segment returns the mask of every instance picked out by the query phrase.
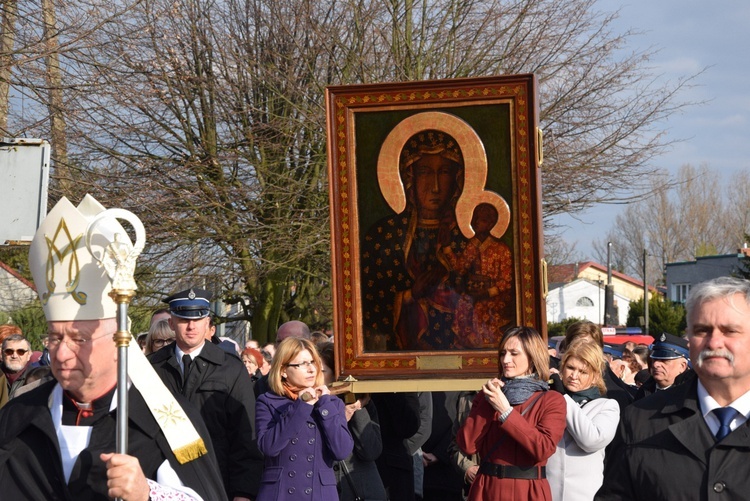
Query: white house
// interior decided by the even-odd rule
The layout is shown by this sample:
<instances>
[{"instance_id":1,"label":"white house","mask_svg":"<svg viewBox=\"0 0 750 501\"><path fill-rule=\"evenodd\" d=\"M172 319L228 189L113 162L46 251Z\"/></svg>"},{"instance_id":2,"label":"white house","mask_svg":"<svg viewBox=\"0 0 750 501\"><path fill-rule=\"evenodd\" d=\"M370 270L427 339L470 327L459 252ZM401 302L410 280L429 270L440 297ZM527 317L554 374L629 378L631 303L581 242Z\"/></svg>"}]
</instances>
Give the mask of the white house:
<instances>
[{"instance_id":1,"label":"white house","mask_svg":"<svg viewBox=\"0 0 750 501\"><path fill-rule=\"evenodd\" d=\"M597 324L602 324L604 316L604 305L605 289L603 285L581 277L570 282L559 284L549 291L546 302L547 322L560 322L568 318L576 318L585 319ZM614 303L617 313L618 325L625 325L629 309L630 299L614 291Z\"/></svg>"},{"instance_id":2,"label":"white house","mask_svg":"<svg viewBox=\"0 0 750 501\"><path fill-rule=\"evenodd\" d=\"M15 270L3 262L0 262L0 312L8 313L21 308L36 300L37 296L33 283L23 277Z\"/></svg>"},{"instance_id":3,"label":"white house","mask_svg":"<svg viewBox=\"0 0 750 501\"><path fill-rule=\"evenodd\" d=\"M592 261L574 263L549 266L548 272L549 292L547 299L547 322L559 322L570 317L583 318L602 325L604 317L604 293L608 277L607 267ZM611 274L614 294L614 305L617 311L618 326L626 325L630 302L643 299L644 282L627 275L613 270ZM649 298L657 292L653 287L649 287Z\"/></svg>"}]
</instances>

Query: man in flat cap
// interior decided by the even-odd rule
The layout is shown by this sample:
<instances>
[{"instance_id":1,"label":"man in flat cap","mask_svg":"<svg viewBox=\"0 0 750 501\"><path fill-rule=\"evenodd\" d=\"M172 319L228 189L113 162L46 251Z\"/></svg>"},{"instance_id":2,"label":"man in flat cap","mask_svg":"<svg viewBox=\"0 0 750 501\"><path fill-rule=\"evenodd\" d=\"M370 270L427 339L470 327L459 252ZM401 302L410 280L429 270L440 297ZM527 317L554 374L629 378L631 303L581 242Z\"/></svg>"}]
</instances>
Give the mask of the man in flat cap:
<instances>
[{"instance_id":1,"label":"man in flat cap","mask_svg":"<svg viewBox=\"0 0 750 501\"><path fill-rule=\"evenodd\" d=\"M684 338L667 333L662 333L655 342L651 350L649 368L651 378L641 386L636 394L636 400L646 397L654 393L683 383L695 375L689 368L689 358L688 341Z\"/></svg>"},{"instance_id":2,"label":"man in flat cap","mask_svg":"<svg viewBox=\"0 0 750 501\"><path fill-rule=\"evenodd\" d=\"M0 412L0 498L10 500L101 500L118 497L128 501L145 501L149 499L225 499L217 464L205 426L199 414L183 399L175 399L164 386L132 339L128 348L129 369L127 454L116 454L117 388L117 348L112 338L118 329L116 304L108 295L112 287L105 270L98 266L85 244L88 224L104 208L89 195L76 207L64 198L49 212L32 241L29 262L47 321L51 370L55 379L13 399ZM111 241L113 234L126 235L121 226L113 220L111 224L100 224L97 232L90 232L92 247ZM171 420L162 419L167 411Z\"/></svg>"},{"instance_id":3,"label":"man in flat cap","mask_svg":"<svg viewBox=\"0 0 750 501\"><path fill-rule=\"evenodd\" d=\"M604 483L594 499L605 500L665 501L670 500L712 500L745 501L750 491L750 477L747 473L750 438L750 297L750 281L727 277L721 277L692 287L686 302L689 354L696 377L682 384L654 394L630 405L626 410L606 461Z\"/></svg>"},{"instance_id":4,"label":"man in flat cap","mask_svg":"<svg viewBox=\"0 0 750 501\"><path fill-rule=\"evenodd\" d=\"M183 395L199 409L205 421L212 439L228 497L236 501L254 499L258 492L262 470L262 456L258 450L254 435L255 399L252 382L240 358L228 353L209 341L211 292L198 288L192 288L175 293L162 301L169 306L171 316L168 323L175 333L175 342L150 355L150 361L166 385L173 393Z\"/></svg>"}]
</instances>

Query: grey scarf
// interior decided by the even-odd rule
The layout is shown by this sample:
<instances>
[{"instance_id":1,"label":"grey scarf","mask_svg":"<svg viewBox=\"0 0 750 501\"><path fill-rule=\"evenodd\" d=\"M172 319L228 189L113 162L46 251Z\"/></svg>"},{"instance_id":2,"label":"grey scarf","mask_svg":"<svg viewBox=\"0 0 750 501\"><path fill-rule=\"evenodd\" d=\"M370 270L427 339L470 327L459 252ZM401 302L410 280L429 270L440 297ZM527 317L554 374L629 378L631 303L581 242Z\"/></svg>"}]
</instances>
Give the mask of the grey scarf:
<instances>
[{"instance_id":1,"label":"grey scarf","mask_svg":"<svg viewBox=\"0 0 750 501\"><path fill-rule=\"evenodd\" d=\"M514 378L502 378L504 385L502 390L511 405L515 406L524 403L534 393L538 391L546 391L550 388L548 383L540 380L537 374L533 374L529 376L521 376Z\"/></svg>"}]
</instances>

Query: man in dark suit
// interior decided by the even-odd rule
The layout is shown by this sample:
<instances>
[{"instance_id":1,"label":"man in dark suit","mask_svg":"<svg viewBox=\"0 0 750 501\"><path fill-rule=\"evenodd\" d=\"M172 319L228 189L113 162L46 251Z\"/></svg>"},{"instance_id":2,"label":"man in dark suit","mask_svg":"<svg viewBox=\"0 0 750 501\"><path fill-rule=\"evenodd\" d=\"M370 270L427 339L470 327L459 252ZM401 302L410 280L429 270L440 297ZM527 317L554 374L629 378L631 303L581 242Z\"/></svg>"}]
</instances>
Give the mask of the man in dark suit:
<instances>
[{"instance_id":1,"label":"man in dark suit","mask_svg":"<svg viewBox=\"0 0 750 501\"><path fill-rule=\"evenodd\" d=\"M169 307L171 315L169 320L170 326L175 333L175 342L150 355L150 361L168 388L175 394L183 395L198 408L205 421L212 439L228 497L236 501L252 499L257 495L262 471L262 456L258 450L254 435L255 401L252 382L241 360L209 341L211 292L196 288L191 288L174 294L163 300Z\"/></svg>"},{"instance_id":2,"label":"man in dark suit","mask_svg":"<svg viewBox=\"0 0 750 501\"><path fill-rule=\"evenodd\" d=\"M595 500L645 500L652 501L681 499L702 500L714 499L731 500L745 500L750 489L750 476L745 474L750 440L750 288L750 281L726 277L722 277L693 286L686 302L689 354L697 377L683 384L654 394L630 405L625 412L606 464L604 482Z\"/></svg>"}]
</instances>

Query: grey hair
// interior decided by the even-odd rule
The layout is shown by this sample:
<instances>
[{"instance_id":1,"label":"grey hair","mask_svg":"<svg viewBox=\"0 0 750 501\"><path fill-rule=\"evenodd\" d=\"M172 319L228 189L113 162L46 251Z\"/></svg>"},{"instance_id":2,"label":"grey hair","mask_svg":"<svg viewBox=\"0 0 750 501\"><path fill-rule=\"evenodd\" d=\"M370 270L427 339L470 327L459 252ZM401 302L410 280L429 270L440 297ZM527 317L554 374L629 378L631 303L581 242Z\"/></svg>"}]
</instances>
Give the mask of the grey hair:
<instances>
[{"instance_id":1,"label":"grey hair","mask_svg":"<svg viewBox=\"0 0 750 501\"><path fill-rule=\"evenodd\" d=\"M685 304L687 318L690 319L691 313L695 308L704 303L717 299L734 296L736 294L743 294L745 301L750 306L750 281L733 277L728 277L724 276L709 280L698 284L691 288Z\"/></svg>"},{"instance_id":2,"label":"grey hair","mask_svg":"<svg viewBox=\"0 0 750 501\"><path fill-rule=\"evenodd\" d=\"M26 339L23 335L19 334L14 334L4 339L2 345L2 349L3 351L6 347L8 342L11 342L22 341L26 342L28 349L31 350L31 345L28 339Z\"/></svg>"}]
</instances>

